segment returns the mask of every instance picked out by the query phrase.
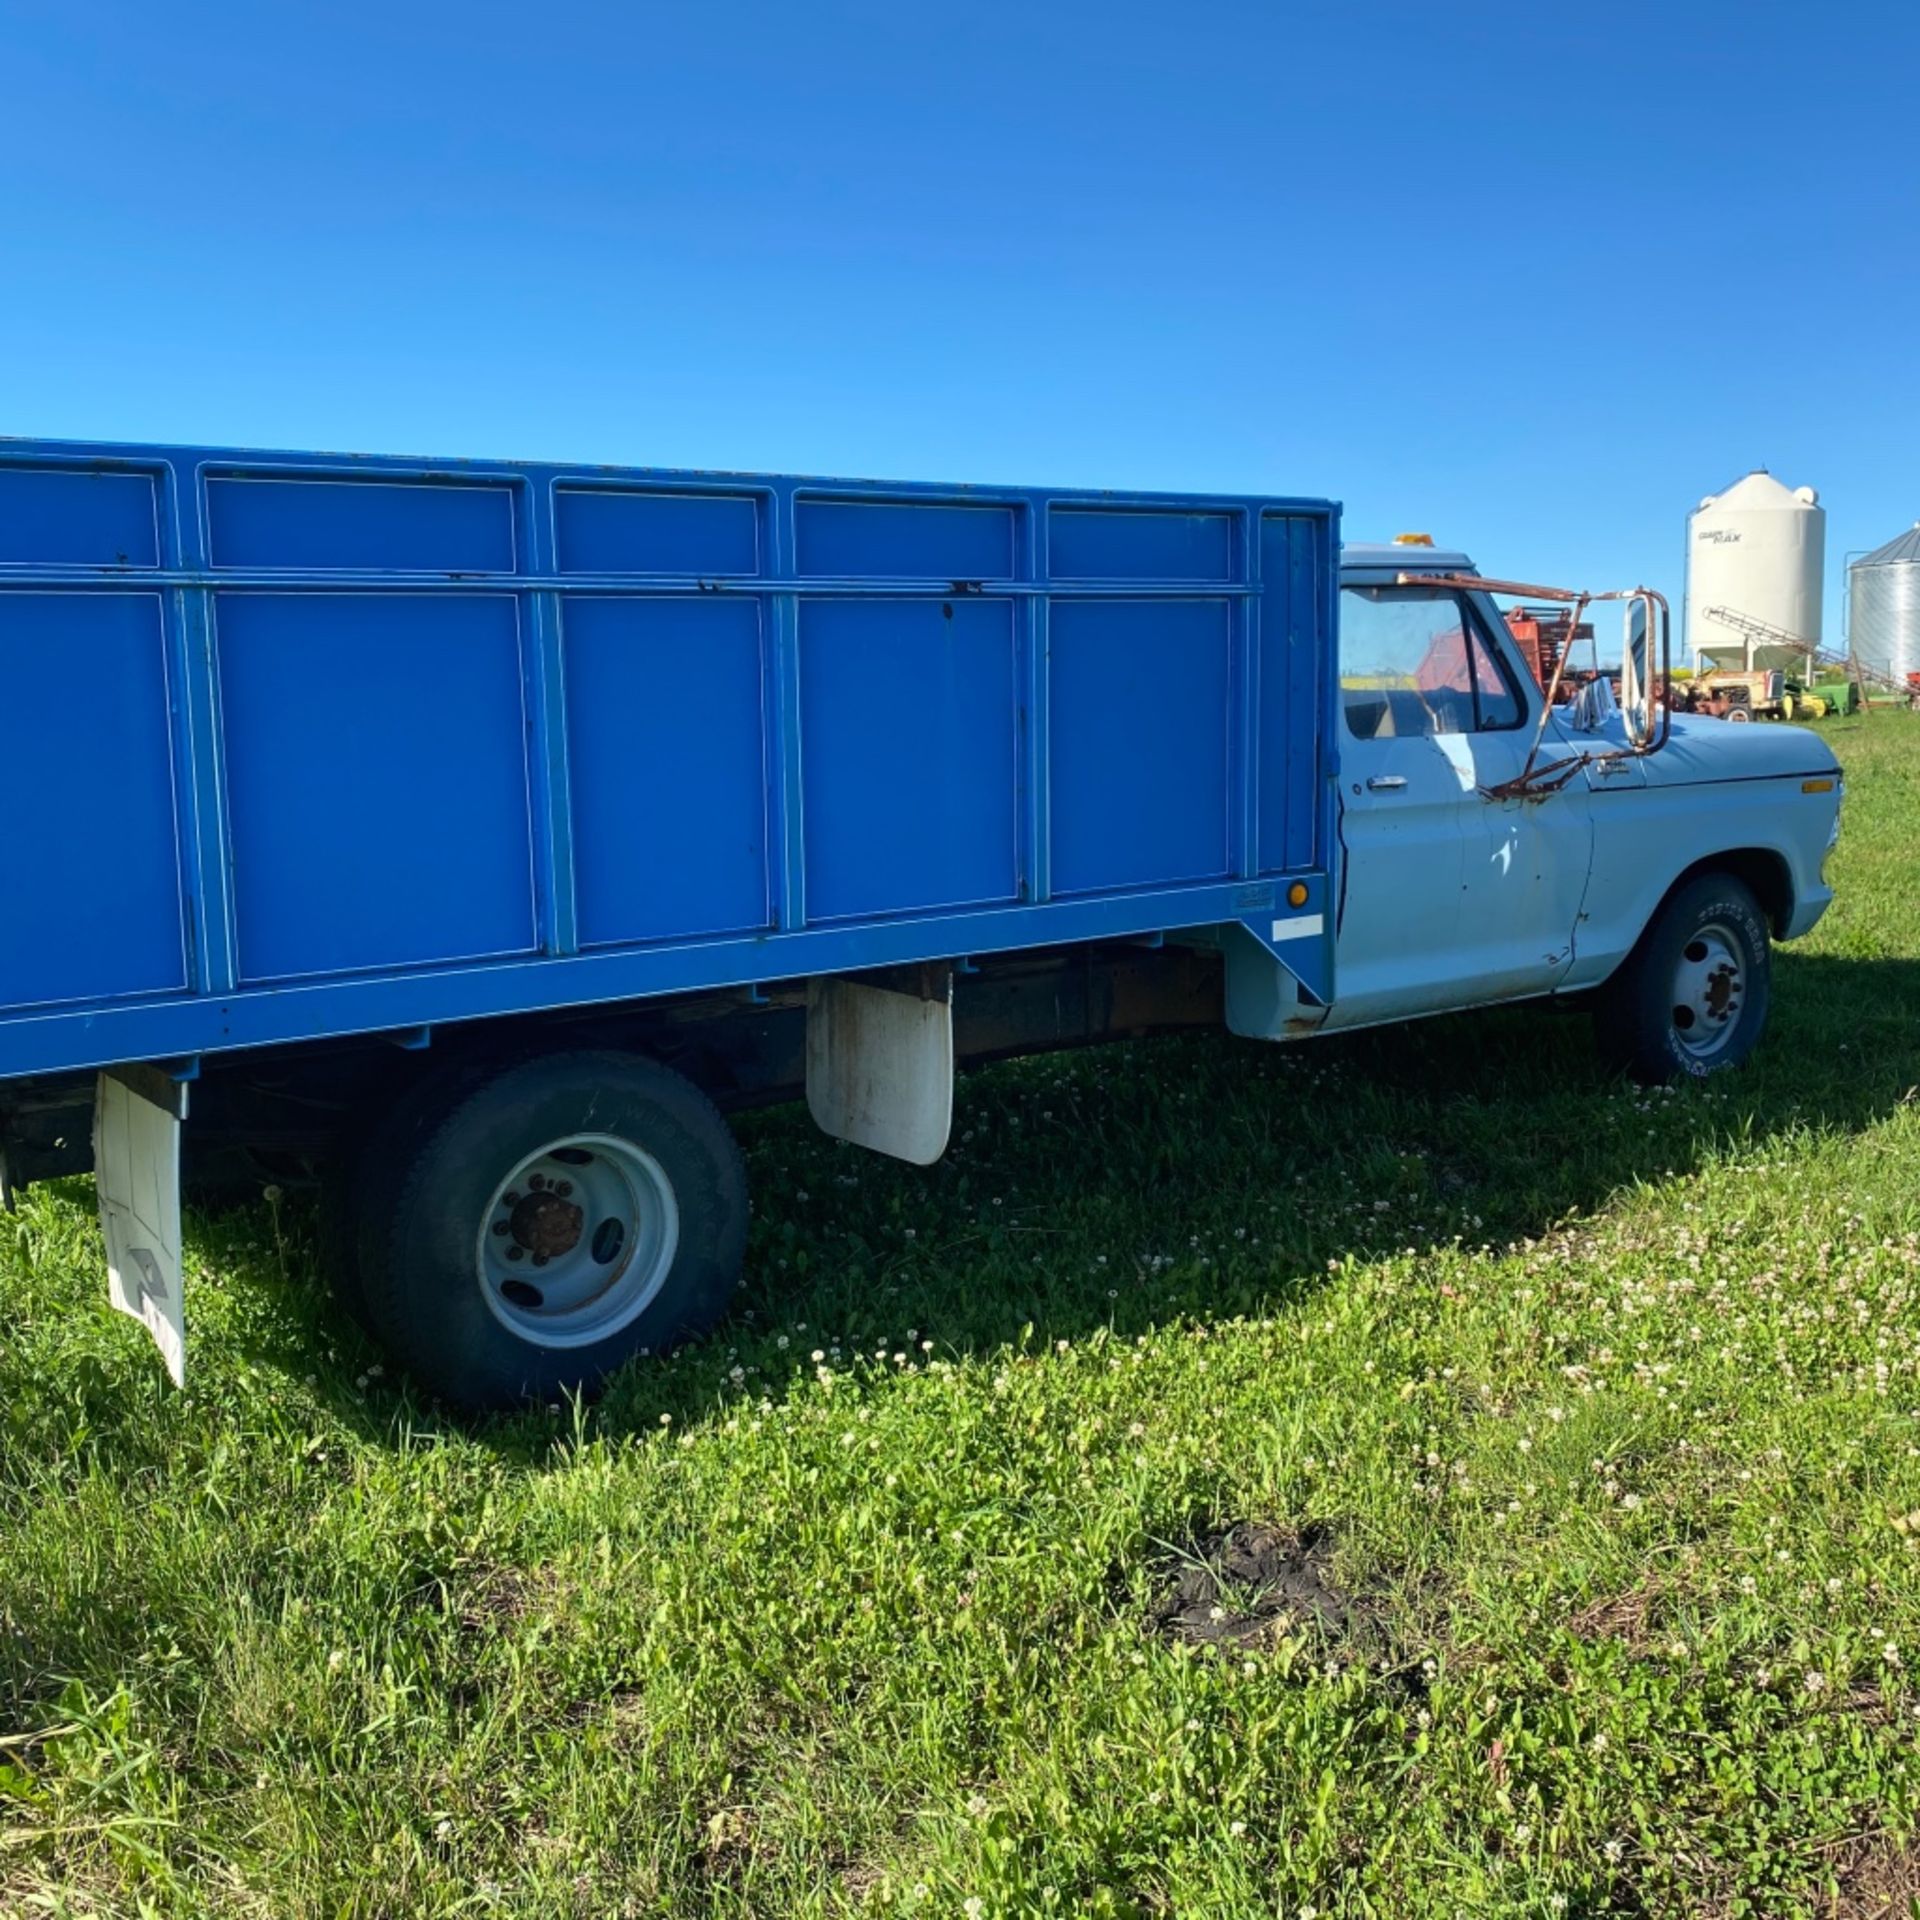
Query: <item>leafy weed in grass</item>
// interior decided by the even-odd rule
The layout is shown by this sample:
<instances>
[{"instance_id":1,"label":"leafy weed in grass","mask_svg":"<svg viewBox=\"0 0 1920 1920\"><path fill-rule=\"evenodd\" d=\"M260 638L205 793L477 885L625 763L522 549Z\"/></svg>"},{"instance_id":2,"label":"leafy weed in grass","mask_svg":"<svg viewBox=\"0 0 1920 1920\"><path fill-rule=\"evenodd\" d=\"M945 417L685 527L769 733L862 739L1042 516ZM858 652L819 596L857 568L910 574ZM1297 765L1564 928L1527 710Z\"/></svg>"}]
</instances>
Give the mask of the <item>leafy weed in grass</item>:
<instances>
[{"instance_id":1,"label":"leafy weed in grass","mask_svg":"<svg viewBox=\"0 0 1920 1920\"><path fill-rule=\"evenodd\" d=\"M88 1182L35 1189L0 1245L0 1913L195 1915L1236 1915L1875 1914L1912 1889L1920 1620L1920 968L1920 724L1882 715L1834 729L1850 783L1834 913L1778 963L1775 1031L1736 1080L1657 1096L1595 1080L1584 1020L1524 1009L1278 1051L1194 1038L1014 1064L966 1079L949 1159L922 1172L833 1146L790 1111L745 1123L759 1209L739 1312L707 1347L634 1365L598 1407L452 1426L390 1376L322 1304L308 1216L292 1201L192 1222L190 1391L173 1395L134 1328L105 1310ZM1319 1630L1216 1650L1142 1626L1193 1514L1260 1516L1283 1544L1334 1516L1332 1580L1389 1659L1332 1657ZM1222 1610L1267 1604L1229 1572Z\"/></svg>"}]
</instances>

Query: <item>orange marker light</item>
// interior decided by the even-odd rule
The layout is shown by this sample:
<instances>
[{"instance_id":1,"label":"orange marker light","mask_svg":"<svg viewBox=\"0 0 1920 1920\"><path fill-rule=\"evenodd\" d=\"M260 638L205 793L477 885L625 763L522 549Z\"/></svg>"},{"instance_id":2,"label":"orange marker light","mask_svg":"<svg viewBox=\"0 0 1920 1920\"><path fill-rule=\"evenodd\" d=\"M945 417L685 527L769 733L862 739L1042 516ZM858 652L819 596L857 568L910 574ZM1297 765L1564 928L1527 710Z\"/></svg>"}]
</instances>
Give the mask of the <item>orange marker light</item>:
<instances>
[{"instance_id":1,"label":"orange marker light","mask_svg":"<svg viewBox=\"0 0 1920 1920\"><path fill-rule=\"evenodd\" d=\"M1814 794L1833 792L1835 783L1832 779L1810 779L1802 781L1802 793Z\"/></svg>"},{"instance_id":2,"label":"orange marker light","mask_svg":"<svg viewBox=\"0 0 1920 1920\"><path fill-rule=\"evenodd\" d=\"M1309 896L1309 889L1304 882L1296 881L1287 889L1287 903L1294 908L1305 906Z\"/></svg>"}]
</instances>

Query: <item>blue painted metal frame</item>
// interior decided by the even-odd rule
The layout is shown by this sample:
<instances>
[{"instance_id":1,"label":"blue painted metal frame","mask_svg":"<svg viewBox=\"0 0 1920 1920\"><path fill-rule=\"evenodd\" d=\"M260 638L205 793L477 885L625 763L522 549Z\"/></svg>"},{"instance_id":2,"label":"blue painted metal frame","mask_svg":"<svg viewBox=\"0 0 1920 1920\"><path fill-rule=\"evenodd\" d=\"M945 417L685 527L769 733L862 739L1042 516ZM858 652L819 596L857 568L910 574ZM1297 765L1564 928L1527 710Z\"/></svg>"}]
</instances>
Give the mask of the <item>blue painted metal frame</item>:
<instances>
[{"instance_id":1,"label":"blue painted metal frame","mask_svg":"<svg viewBox=\"0 0 1920 1920\"><path fill-rule=\"evenodd\" d=\"M159 595L186 987L19 1004L0 943L0 1078L184 1056L858 969L1242 921L1322 1001L1333 993L1338 508L1310 499L1120 493L0 440L0 590L0 704L7 703L8 613L18 595ZM456 950L400 964L249 975L234 863L234 818L230 774L219 626L221 595L288 605L315 595L357 595L384 620L418 595L512 600L522 715L534 946L496 958ZM710 597L750 598L760 611L767 916L761 929L582 948L576 808L616 804L608 789L579 791L567 719L566 604L577 595L650 603L693 633ZM890 909L824 924L807 910L802 627L870 629L832 610L874 600L945 606L950 648L964 638L954 605L981 605L981 634L1005 627L1012 666L1013 897L958 907ZM1053 612L1064 605L1161 601L1217 607L1225 706L1218 875L1178 884L1135 882L1055 897L1055 729L1074 725L1055 688ZM1076 620L1097 647L1132 635L1114 656L1149 677L1127 690L1081 668L1067 687L1138 728L1154 720L1156 690L1186 696L1185 655L1155 656L1152 622ZM562 512L581 495L596 497L583 538L596 553L620 539L616 495L659 510L645 531L646 571L567 570ZM62 519L63 488L33 489L33 475L143 479L153 496L151 552L123 487L95 489L79 519ZM1177 780L1177 767L1105 763L1079 741L1081 833L1108 780L1138 785ZM71 817L52 792L15 806L14 833L110 835L110 815ZM33 942L40 975L82 934L15 898L7 941ZM286 949L313 904L287 875L277 876L275 942ZM1211 804L1169 783L1166 814L1189 822L1182 855L1203 841ZM267 669L280 714L303 657L276 634ZM364 928L409 906L372 888L337 905ZM116 884L110 849L74 843L70 859L109 898ZM981 579L947 575L933 560L1005 554L1008 571ZM803 539L865 571L804 572ZM720 559L719 571L662 569L658 541L670 535L676 557ZM1314 917L1320 933L1275 942L1276 920ZM966 832L964 787L933 794ZM376 491L339 506L339 489L370 482ZM945 713L935 676L925 714ZM7 500L29 503L9 528ZM916 571L883 570L904 554Z\"/></svg>"}]
</instances>

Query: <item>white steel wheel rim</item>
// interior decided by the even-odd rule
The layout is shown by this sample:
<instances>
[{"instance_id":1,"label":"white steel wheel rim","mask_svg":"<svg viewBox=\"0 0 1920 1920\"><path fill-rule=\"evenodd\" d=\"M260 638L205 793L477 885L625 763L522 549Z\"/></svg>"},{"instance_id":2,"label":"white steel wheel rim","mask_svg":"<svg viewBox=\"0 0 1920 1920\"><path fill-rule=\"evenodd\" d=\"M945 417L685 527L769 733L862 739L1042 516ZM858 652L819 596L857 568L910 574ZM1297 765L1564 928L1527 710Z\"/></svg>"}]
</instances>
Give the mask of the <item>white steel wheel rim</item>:
<instances>
[{"instance_id":1,"label":"white steel wheel rim","mask_svg":"<svg viewBox=\"0 0 1920 1920\"><path fill-rule=\"evenodd\" d=\"M1675 965L1671 986L1671 1019L1676 1042L1687 1055L1697 1060L1709 1060L1725 1049L1740 1022L1747 986L1743 943L1731 929L1715 921L1690 934Z\"/></svg>"},{"instance_id":2,"label":"white steel wheel rim","mask_svg":"<svg viewBox=\"0 0 1920 1920\"><path fill-rule=\"evenodd\" d=\"M603 1341L630 1325L657 1297L673 1264L679 1237L679 1214L672 1184L657 1160L633 1143L611 1135L580 1133L554 1140L523 1158L496 1187L481 1217L474 1255L479 1288L491 1315L519 1339L544 1348L575 1348Z\"/></svg>"}]
</instances>

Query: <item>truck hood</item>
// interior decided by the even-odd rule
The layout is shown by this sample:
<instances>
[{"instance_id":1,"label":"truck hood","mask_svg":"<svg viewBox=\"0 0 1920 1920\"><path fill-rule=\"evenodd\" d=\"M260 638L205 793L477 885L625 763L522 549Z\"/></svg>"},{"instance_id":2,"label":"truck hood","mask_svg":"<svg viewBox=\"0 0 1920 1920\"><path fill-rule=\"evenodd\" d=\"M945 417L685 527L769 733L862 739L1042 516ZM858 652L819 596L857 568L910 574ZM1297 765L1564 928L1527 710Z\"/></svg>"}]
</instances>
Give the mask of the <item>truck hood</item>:
<instances>
[{"instance_id":1,"label":"truck hood","mask_svg":"<svg viewBox=\"0 0 1920 1920\"><path fill-rule=\"evenodd\" d=\"M1679 786L1781 777L1837 775L1840 769L1827 740L1810 728L1772 722L1735 723L1706 716L1675 714L1666 746L1643 762L1648 785ZM1570 746L1624 746L1624 730L1616 717L1597 734L1583 734L1562 727L1562 736Z\"/></svg>"},{"instance_id":2,"label":"truck hood","mask_svg":"<svg viewBox=\"0 0 1920 1920\"><path fill-rule=\"evenodd\" d=\"M1837 775L1839 765L1826 739L1810 728L1774 722L1735 723L1700 715L1674 715L1668 745L1645 763L1649 784L1679 785L1800 775Z\"/></svg>"}]
</instances>

